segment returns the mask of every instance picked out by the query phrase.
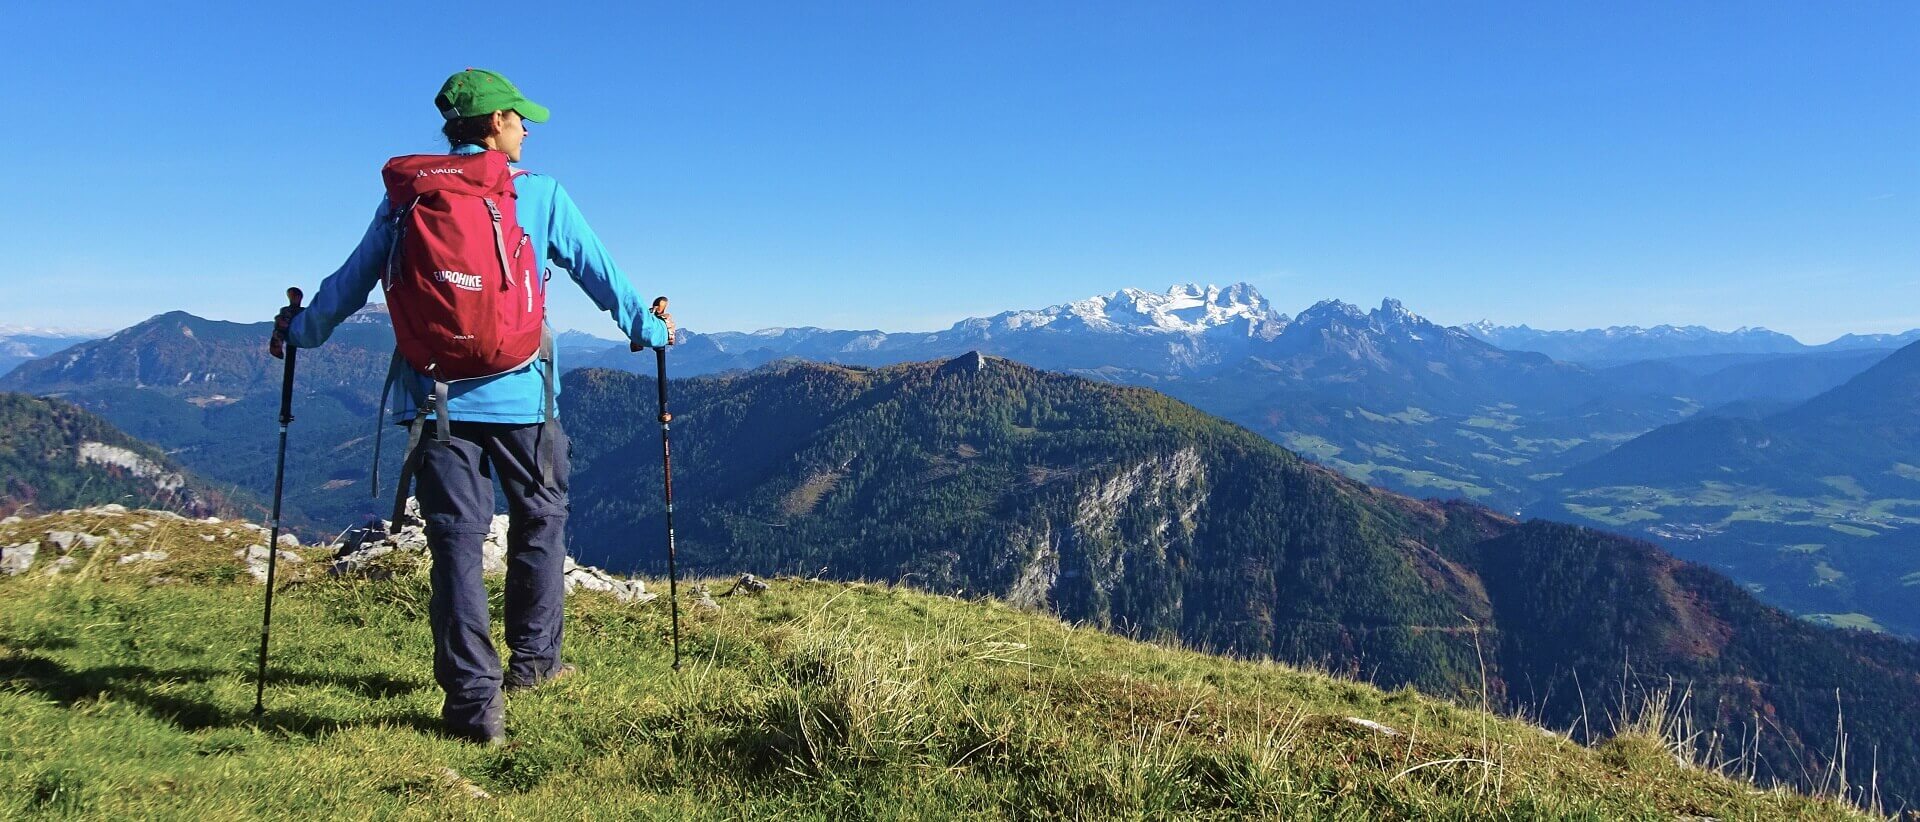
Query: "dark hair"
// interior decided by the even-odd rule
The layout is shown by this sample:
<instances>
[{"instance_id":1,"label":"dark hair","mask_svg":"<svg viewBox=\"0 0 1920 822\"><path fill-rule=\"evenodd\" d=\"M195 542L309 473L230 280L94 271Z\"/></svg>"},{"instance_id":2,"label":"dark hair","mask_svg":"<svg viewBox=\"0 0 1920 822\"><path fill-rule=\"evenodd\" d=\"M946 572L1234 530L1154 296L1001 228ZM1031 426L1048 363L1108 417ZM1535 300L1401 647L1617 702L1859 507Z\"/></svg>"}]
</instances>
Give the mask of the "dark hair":
<instances>
[{"instance_id":1,"label":"dark hair","mask_svg":"<svg viewBox=\"0 0 1920 822\"><path fill-rule=\"evenodd\" d=\"M442 132L451 148L464 144L483 144L486 139L494 134L492 122L492 112L481 115L447 120L442 127Z\"/></svg>"}]
</instances>

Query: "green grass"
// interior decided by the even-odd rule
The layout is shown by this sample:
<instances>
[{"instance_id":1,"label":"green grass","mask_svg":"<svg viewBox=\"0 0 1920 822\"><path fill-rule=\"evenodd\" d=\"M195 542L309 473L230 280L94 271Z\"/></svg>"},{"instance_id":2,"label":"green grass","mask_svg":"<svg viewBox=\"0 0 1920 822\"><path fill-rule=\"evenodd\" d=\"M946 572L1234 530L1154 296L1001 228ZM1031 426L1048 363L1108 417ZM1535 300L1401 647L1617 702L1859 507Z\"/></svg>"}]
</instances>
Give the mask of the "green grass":
<instances>
[{"instance_id":1,"label":"green grass","mask_svg":"<svg viewBox=\"0 0 1920 822\"><path fill-rule=\"evenodd\" d=\"M1855 629L1876 632L1885 632L1884 628L1868 615L1856 613L1845 613L1843 614L1809 614L1804 617L1808 621L1831 627Z\"/></svg>"},{"instance_id":2,"label":"green grass","mask_svg":"<svg viewBox=\"0 0 1920 822\"><path fill-rule=\"evenodd\" d=\"M1404 424L1415 425L1436 422L1439 418L1423 409L1411 406L1390 416Z\"/></svg>"},{"instance_id":3,"label":"green grass","mask_svg":"<svg viewBox=\"0 0 1920 822\"><path fill-rule=\"evenodd\" d=\"M1849 475L1824 476L1819 479L1822 483L1834 488L1846 496L1853 499L1863 499L1869 496L1868 492L1859 484L1858 480Z\"/></svg>"},{"instance_id":4,"label":"green grass","mask_svg":"<svg viewBox=\"0 0 1920 822\"><path fill-rule=\"evenodd\" d=\"M232 552L250 537L228 525L168 521L145 533L148 543L77 552L72 569L0 579L0 818L134 818L1173 819L1192 818L1493 819L1852 818L1843 806L1787 792L1764 790L1677 762L1660 732L1638 729L1591 750L1542 729L1404 691L1388 692L1314 672L1134 642L991 601L968 601L882 585L776 580L765 595L721 598L722 611L687 614L684 671L671 671L665 601L632 607L592 594L568 601L567 656L582 673L508 701L509 745L489 750L446 738L435 730L439 693L430 676L426 581L415 571L381 581L332 579L315 572L319 553L294 566L275 605L273 664L264 717L250 716L261 588L244 580ZM57 527L125 528L126 519L67 518L0 527L2 545ZM119 565L117 555L153 547L169 552L165 561ZM1349 717L1385 723L1398 737L1355 726Z\"/></svg>"},{"instance_id":5,"label":"green grass","mask_svg":"<svg viewBox=\"0 0 1920 822\"><path fill-rule=\"evenodd\" d=\"M1360 416L1369 421L1379 423L1389 423L1409 425L1420 425L1437 421L1439 418L1424 410L1417 407L1409 407L1404 410L1385 415L1373 412L1365 408L1356 406L1356 410Z\"/></svg>"},{"instance_id":6,"label":"green grass","mask_svg":"<svg viewBox=\"0 0 1920 822\"><path fill-rule=\"evenodd\" d=\"M1846 574L1834 568L1824 560L1816 561L1812 570L1815 577L1814 586L1830 586L1838 584L1846 579Z\"/></svg>"},{"instance_id":7,"label":"green grass","mask_svg":"<svg viewBox=\"0 0 1920 822\"><path fill-rule=\"evenodd\" d=\"M1617 511L1611 506L1588 506L1565 502L1562 507L1575 515L1613 526L1624 526L1636 522L1661 520L1662 516L1658 512L1642 508L1626 507Z\"/></svg>"},{"instance_id":8,"label":"green grass","mask_svg":"<svg viewBox=\"0 0 1920 822\"><path fill-rule=\"evenodd\" d=\"M1298 453L1322 461L1326 461L1341 453L1343 449L1330 441L1318 436L1296 432L1285 432L1281 436L1286 447Z\"/></svg>"},{"instance_id":9,"label":"green grass","mask_svg":"<svg viewBox=\"0 0 1920 822\"><path fill-rule=\"evenodd\" d=\"M1405 487L1453 492L1469 498L1480 498L1493 494L1491 489L1462 480L1451 479L1430 471L1380 464L1371 462L1357 463L1335 460L1332 466L1344 473L1365 482L1378 483L1382 474L1391 475L1396 483Z\"/></svg>"},{"instance_id":10,"label":"green grass","mask_svg":"<svg viewBox=\"0 0 1920 822\"><path fill-rule=\"evenodd\" d=\"M1781 494L1767 488L1712 481L1690 488L1660 488L1645 486L1616 486L1588 489L1567 495L1568 501L1583 508L1624 507L1636 504L1648 509L1659 508L1665 520L1724 526L1742 522L1810 525L1826 527L1855 536L1872 537L1880 532L1847 521L1865 522L1889 528L1920 524L1920 514L1909 509L1920 507L1920 500L1867 497L1853 477L1835 476L1822 480L1845 495L1800 497ZM1694 509L1729 509L1731 513L1715 513L1709 522Z\"/></svg>"}]
</instances>

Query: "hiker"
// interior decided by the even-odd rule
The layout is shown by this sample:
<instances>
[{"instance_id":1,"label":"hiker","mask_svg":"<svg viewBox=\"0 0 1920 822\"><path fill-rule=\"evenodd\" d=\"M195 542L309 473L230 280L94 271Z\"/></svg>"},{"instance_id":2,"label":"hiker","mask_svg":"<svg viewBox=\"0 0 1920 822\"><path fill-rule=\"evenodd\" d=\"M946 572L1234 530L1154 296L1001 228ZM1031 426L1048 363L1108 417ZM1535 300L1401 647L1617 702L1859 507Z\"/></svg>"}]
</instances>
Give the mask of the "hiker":
<instances>
[{"instance_id":1,"label":"hiker","mask_svg":"<svg viewBox=\"0 0 1920 822\"><path fill-rule=\"evenodd\" d=\"M671 342L675 327L662 298L651 309L616 265L565 190L551 177L508 167L520 161L528 122L545 123L550 111L532 102L498 73L471 68L449 76L435 97L450 154L393 158L383 173L389 187L357 249L322 284L308 308L288 307L277 318L270 349L319 347L339 324L365 305L372 290L384 286L398 345L389 378L392 421L409 424L408 445L394 519L412 472L432 557L430 610L436 680L445 693L441 718L448 733L492 745L504 740L502 691L530 688L575 672L562 658L564 531L568 512L566 440L557 423L557 371L543 311L549 261L563 268L635 345L658 347ZM504 673L490 637L488 601L481 574L482 546L494 514L494 479L499 481L509 508L504 634L511 656ZM484 327L466 335L445 329L455 321ZM465 243L472 264L453 269Z\"/></svg>"}]
</instances>

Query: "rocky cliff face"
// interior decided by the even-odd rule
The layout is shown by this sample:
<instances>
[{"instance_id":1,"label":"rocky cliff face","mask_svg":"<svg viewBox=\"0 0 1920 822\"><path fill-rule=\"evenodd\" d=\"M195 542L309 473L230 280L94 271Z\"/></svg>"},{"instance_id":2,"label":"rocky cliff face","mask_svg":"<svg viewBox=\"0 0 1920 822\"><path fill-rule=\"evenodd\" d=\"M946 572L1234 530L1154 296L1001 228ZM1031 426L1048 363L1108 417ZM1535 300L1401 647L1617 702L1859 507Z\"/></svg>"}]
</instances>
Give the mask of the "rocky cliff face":
<instances>
[{"instance_id":1,"label":"rocky cliff face","mask_svg":"<svg viewBox=\"0 0 1920 822\"><path fill-rule=\"evenodd\" d=\"M1085 482L1078 490L1062 522L1055 526L1062 533L1051 599L1062 615L1125 631L1145 626L1166 626L1181 610L1181 590L1174 582L1176 557L1192 555L1199 515L1207 500L1207 471L1199 451L1190 447L1139 461Z\"/></svg>"},{"instance_id":2,"label":"rocky cliff face","mask_svg":"<svg viewBox=\"0 0 1920 822\"><path fill-rule=\"evenodd\" d=\"M1138 578L1167 576L1172 558L1190 552L1206 496L1206 469L1199 451L1191 447L1145 459L1084 479L1075 489L1068 504L1035 522L1016 525L1008 533L1009 554L1017 569L1004 595L1011 601L1029 607L1058 609L1066 616L1109 627L1134 620L1115 616L1112 605L1116 596L1137 596L1130 583ZM1170 589L1164 611L1176 614L1180 605L1177 589Z\"/></svg>"}]
</instances>

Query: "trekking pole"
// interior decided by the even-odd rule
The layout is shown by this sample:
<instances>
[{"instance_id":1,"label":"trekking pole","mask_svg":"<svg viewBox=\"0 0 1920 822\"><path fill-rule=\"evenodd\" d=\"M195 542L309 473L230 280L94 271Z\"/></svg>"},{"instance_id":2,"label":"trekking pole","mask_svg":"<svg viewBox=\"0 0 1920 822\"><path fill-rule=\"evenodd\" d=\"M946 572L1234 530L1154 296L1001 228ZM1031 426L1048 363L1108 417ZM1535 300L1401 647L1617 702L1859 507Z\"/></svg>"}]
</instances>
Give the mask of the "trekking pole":
<instances>
[{"instance_id":1,"label":"trekking pole","mask_svg":"<svg viewBox=\"0 0 1920 822\"><path fill-rule=\"evenodd\" d=\"M281 527L282 499L289 424L293 420L291 405L294 384L296 348L290 342L284 343L284 362L279 421L279 440L269 545L269 564L257 674L256 703L252 712L256 718L264 714L264 692L278 544ZM299 308L304 297L299 288L288 288L289 307Z\"/></svg>"},{"instance_id":2,"label":"trekking pole","mask_svg":"<svg viewBox=\"0 0 1920 822\"><path fill-rule=\"evenodd\" d=\"M669 564L670 604L673 623L672 631L674 655L673 670L677 672L681 667L680 638L680 622L677 593L677 563L673 514L671 459L670 439L669 435L671 416L668 410L666 364L666 346L653 348L656 357L659 418L662 436L664 493L666 518L667 549ZM657 317L666 311L667 297L658 297L651 306ZM646 347L634 342L632 350L636 351Z\"/></svg>"}]
</instances>

